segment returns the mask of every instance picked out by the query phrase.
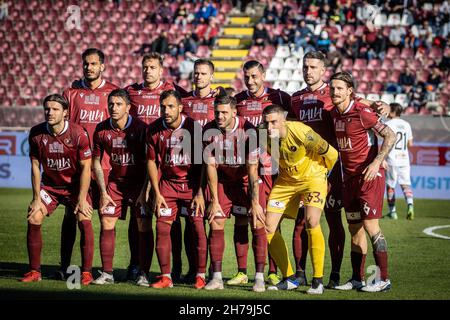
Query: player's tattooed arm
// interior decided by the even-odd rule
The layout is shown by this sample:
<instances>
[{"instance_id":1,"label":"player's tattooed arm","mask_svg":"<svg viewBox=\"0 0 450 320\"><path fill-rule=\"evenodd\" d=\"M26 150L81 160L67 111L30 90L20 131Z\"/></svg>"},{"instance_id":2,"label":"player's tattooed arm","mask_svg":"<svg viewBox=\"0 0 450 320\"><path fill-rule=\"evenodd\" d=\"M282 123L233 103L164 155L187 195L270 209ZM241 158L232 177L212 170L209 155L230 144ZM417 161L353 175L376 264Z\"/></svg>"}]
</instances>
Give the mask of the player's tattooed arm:
<instances>
[{"instance_id":1,"label":"player's tattooed arm","mask_svg":"<svg viewBox=\"0 0 450 320\"><path fill-rule=\"evenodd\" d=\"M393 146L395 142L395 133L388 126L379 122L371 129L376 133L383 137L383 143L379 151L377 156L375 158L372 163L367 166L362 173L364 174L364 180L369 181L376 179L379 174L379 168L389 153Z\"/></svg>"},{"instance_id":2,"label":"player's tattooed arm","mask_svg":"<svg viewBox=\"0 0 450 320\"><path fill-rule=\"evenodd\" d=\"M327 169L329 171L331 171L338 157L338 153L336 149L332 146L318 134L312 130L311 130L307 132L306 131L304 144L306 149L313 152L315 154L317 154L320 159L319 163L323 164Z\"/></svg>"},{"instance_id":3,"label":"player's tattooed arm","mask_svg":"<svg viewBox=\"0 0 450 320\"><path fill-rule=\"evenodd\" d=\"M385 124L384 128L383 128L378 131L376 131L382 138L383 136L383 142L381 147L376 158L380 163L384 160L385 160L387 156L391 150L395 142L395 134L391 128Z\"/></svg>"}]
</instances>

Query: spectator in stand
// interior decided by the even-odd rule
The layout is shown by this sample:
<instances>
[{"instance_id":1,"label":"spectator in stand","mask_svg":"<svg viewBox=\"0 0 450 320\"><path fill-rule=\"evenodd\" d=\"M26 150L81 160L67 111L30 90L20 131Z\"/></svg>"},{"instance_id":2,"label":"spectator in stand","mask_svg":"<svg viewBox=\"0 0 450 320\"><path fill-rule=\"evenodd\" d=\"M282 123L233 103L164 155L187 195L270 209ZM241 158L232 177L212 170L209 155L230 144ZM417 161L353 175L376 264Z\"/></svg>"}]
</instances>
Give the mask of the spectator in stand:
<instances>
[{"instance_id":1,"label":"spectator in stand","mask_svg":"<svg viewBox=\"0 0 450 320\"><path fill-rule=\"evenodd\" d=\"M306 24L305 20L300 20L299 24L296 31L294 35L294 41L296 50L297 49L301 47L303 47L304 48L313 37L313 34L309 27L306 26Z\"/></svg>"},{"instance_id":2,"label":"spectator in stand","mask_svg":"<svg viewBox=\"0 0 450 320\"><path fill-rule=\"evenodd\" d=\"M169 52L169 42L168 38L167 31L163 31L152 43L151 48L153 52L157 52L163 55Z\"/></svg>"},{"instance_id":3,"label":"spectator in stand","mask_svg":"<svg viewBox=\"0 0 450 320\"><path fill-rule=\"evenodd\" d=\"M406 36L406 32L404 28L401 26L398 25L396 26L390 30L389 37L389 46L392 47L396 47L400 48L404 42L404 37Z\"/></svg>"},{"instance_id":4,"label":"spectator in stand","mask_svg":"<svg viewBox=\"0 0 450 320\"><path fill-rule=\"evenodd\" d=\"M340 13L342 24L351 24L355 25L356 23L356 9L355 4L352 3L352 0L347 0L347 2L341 6Z\"/></svg>"},{"instance_id":5,"label":"spectator in stand","mask_svg":"<svg viewBox=\"0 0 450 320\"><path fill-rule=\"evenodd\" d=\"M343 51L343 55L347 58L355 59L355 58L359 57L360 52L359 51L361 45L359 39L353 34L351 34L346 38L344 46L342 49Z\"/></svg>"},{"instance_id":6,"label":"spectator in stand","mask_svg":"<svg viewBox=\"0 0 450 320\"><path fill-rule=\"evenodd\" d=\"M269 1L264 10L262 19L261 20L262 23L272 25L278 25L279 21L280 20L278 11L276 7L272 1Z\"/></svg>"},{"instance_id":7,"label":"spectator in stand","mask_svg":"<svg viewBox=\"0 0 450 320\"><path fill-rule=\"evenodd\" d=\"M334 70L337 70L342 64L343 57L339 50L338 51L334 44L331 44L329 48L329 50L327 54L327 60L326 65Z\"/></svg>"},{"instance_id":8,"label":"spectator in stand","mask_svg":"<svg viewBox=\"0 0 450 320\"><path fill-rule=\"evenodd\" d=\"M165 2L159 4L158 8L153 13L148 15L146 19L147 20L148 20L152 23L159 24L163 23L167 24L172 23L173 19L173 14L169 1L163 1Z\"/></svg>"},{"instance_id":9,"label":"spectator in stand","mask_svg":"<svg viewBox=\"0 0 450 320\"><path fill-rule=\"evenodd\" d=\"M188 6L186 2L183 2L177 9L175 12L174 17L174 23L178 25L186 26L188 24L193 22L195 18L194 14L190 12L189 11Z\"/></svg>"},{"instance_id":10,"label":"spectator in stand","mask_svg":"<svg viewBox=\"0 0 450 320\"><path fill-rule=\"evenodd\" d=\"M216 17L218 13L218 12L212 1L204 1L201 8L195 13L195 22L198 23L208 23L210 18L212 17Z\"/></svg>"},{"instance_id":11,"label":"spectator in stand","mask_svg":"<svg viewBox=\"0 0 450 320\"><path fill-rule=\"evenodd\" d=\"M418 84L418 85L414 86L410 92L408 96L409 96L410 106L414 107L414 108L417 113L425 106L426 102L426 93L422 85Z\"/></svg>"},{"instance_id":12,"label":"spectator in stand","mask_svg":"<svg viewBox=\"0 0 450 320\"><path fill-rule=\"evenodd\" d=\"M190 52L188 50L185 55L185 59L181 62L179 66L179 70L180 78L183 79L191 79L194 68L194 63L198 58Z\"/></svg>"},{"instance_id":13,"label":"spectator in stand","mask_svg":"<svg viewBox=\"0 0 450 320\"><path fill-rule=\"evenodd\" d=\"M322 25L325 24L329 25L329 22L331 14L331 8L329 4L327 3L326 3L321 6L320 5L319 13L319 15L318 13Z\"/></svg>"},{"instance_id":14,"label":"spectator in stand","mask_svg":"<svg viewBox=\"0 0 450 320\"><path fill-rule=\"evenodd\" d=\"M412 73L412 69L409 67L404 71L406 72L401 73L399 78L399 82L398 84L403 88L401 88L404 93L409 93L412 87L415 85L416 81L415 75Z\"/></svg>"},{"instance_id":15,"label":"spectator in stand","mask_svg":"<svg viewBox=\"0 0 450 320\"><path fill-rule=\"evenodd\" d=\"M317 41L317 50L327 53L329 51L329 47L331 44L331 40L329 39L327 31L323 30L322 30L319 37Z\"/></svg>"},{"instance_id":16,"label":"spectator in stand","mask_svg":"<svg viewBox=\"0 0 450 320\"><path fill-rule=\"evenodd\" d=\"M197 36L201 45L206 45L212 48L216 42L216 38L219 32L219 29L214 19L210 19L209 23L207 24L202 24L198 25L195 31L195 33Z\"/></svg>"},{"instance_id":17,"label":"spectator in stand","mask_svg":"<svg viewBox=\"0 0 450 320\"><path fill-rule=\"evenodd\" d=\"M265 45L271 42L270 37L265 26L260 22L258 23L257 23L254 29L253 38L253 45L258 46L265 47Z\"/></svg>"},{"instance_id":18,"label":"spectator in stand","mask_svg":"<svg viewBox=\"0 0 450 320\"><path fill-rule=\"evenodd\" d=\"M282 31L280 35L276 36L275 40L277 45L288 45L293 42L294 42L295 30L295 25L291 24L293 23L288 23Z\"/></svg>"},{"instance_id":19,"label":"spectator in stand","mask_svg":"<svg viewBox=\"0 0 450 320\"><path fill-rule=\"evenodd\" d=\"M313 3L311 3L305 15L305 19L307 23L315 25L318 20L319 14L319 8Z\"/></svg>"},{"instance_id":20,"label":"spectator in stand","mask_svg":"<svg viewBox=\"0 0 450 320\"><path fill-rule=\"evenodd\" d=\"M342 31L341 27L338 25L336 23L333 19L327 19L326 22L326 24L322 30L326 31L328 33L330 40L334 42L338 39L339 35Z\"/></svg>"},{"instance_id":21,"label":"spectator in stand","mask_svg":"<svg viewBox=\"0 0 450 320\"><path fill-rule=\"evenodd\" d=\"M191 32L187 32L183 40L179 42L178 49L178 55L184 55L188 52L190 52L194 54L197 52L198 46L197 40L196 40L194 36Z\"/></svg>"},{"instance_id":22,"label":"spectator in stand","mask_svg":"<svg viewBox=\"0 0 450 320\"><path fill-rule=\"evenodd\" d=\"M427 79L427 85L431 85L433 90L432 91L436 90L438 87L442 82L441 71L440 71L438 66L436 65L432 68L432 72L429 75Z\"/></svg>"},{"instance_id":23,"label":"spectator in stand","mask_svg":"<svg viewBox=\"0 0 450 320\"><path fill-rule=\"evenodd\" d=\"M280 18L281 23L286 24L290 21L290 15L292 11L292 7L286 2L288 1L282 1L282 10Z\"/></svg>"}]
</instances>

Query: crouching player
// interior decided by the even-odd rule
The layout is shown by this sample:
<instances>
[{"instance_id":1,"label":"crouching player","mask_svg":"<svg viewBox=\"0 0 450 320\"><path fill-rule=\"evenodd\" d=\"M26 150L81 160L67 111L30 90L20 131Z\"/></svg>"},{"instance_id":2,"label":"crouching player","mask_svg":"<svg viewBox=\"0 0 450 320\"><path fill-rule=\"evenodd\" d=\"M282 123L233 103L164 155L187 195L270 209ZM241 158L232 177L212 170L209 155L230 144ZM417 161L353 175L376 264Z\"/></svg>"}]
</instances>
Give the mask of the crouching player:
<instances>
[{"instance_id":1,"label":"crouching player","mask_svg":"<svg viewBox=\"0 0 450 320\"><path fill-rule=\"evenodd\" d=\"M40 259L42 244L41 226L45 217L51 215L60 203L65 205L71 213L77 216L79 229L81 233L80 244L82 256L82 274L81 283L86 286L93 280L91 272L93 259L94 241L93 231L91 222L92 208L87 198L87 194L91 177L91 152L87 132L79 125L66 121L68 109L68 103L64 98L56 93L45 98L43 103L46 121L32 128L29 135L30 155L32 171L32 180L33 198L28 209L27 245L30 265L30 270L20 281L25 282L41 281ZM43 170L42 179L40 169L41 165Z\"/></svg>"},{"instance_id":2,"label":"crouching player","mask_svg":"<svg viewBox=\"0 0 450 320\"><path fill-rule=\"evenodd\" d=\"M139 236L139 261L141 272L148 273L151 263L152 253L149 249L153 237L150 217L146 215L143 205L139 200L143 191L146 178L145 171L145 146L146 124L140 120L129 115L130 101L128 93L122 89L115 89L108 95L108 110L111 117L98 124L94 134L93 165L101 193L100 204L101 231L100 238L100 249L102 264L102 271L100 276L93 283L100 285L114 283L113 270L113 261L115 246L115 225L118 219L124 216L129 206L132 214L137 217ZM109 174L108 184L106 187L100 160L105 153L109 156L112 169ZM148 286L148 282L145 276L138 278L138 284Z\"/></svg>"}]
</instances>

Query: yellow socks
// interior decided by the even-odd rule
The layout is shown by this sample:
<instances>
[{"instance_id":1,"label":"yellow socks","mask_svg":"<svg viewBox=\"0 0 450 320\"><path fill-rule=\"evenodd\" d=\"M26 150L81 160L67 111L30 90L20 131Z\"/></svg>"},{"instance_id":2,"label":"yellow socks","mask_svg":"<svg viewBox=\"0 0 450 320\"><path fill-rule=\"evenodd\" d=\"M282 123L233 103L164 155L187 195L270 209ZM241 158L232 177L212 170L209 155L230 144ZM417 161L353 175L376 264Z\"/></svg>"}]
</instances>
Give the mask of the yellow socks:
<instances>
[{"instance_id":1,"label":"yellow socks","mask_svg":"<svg viewBox=\"0 0 450 320\"><path fill-rule=\"evenodd\" d=\"M270 254L275 261L277 265L280 269L284 277L288 277L294 274L289 258L289 254L284 240L280 232L278 230L273 234L267 234L268 246ZM323 257L322 259L322 270L323 268ZM323 242L323 235L322 240Z\"/></svg>"},{"instance_id":2,"label":"yellow socks","mask_svg":"<svg viewBox=\"0 0 450 320\"><path fill-rule=\"evenodd\" d=\"M314 228L306 229L308 236L308 247L311 257L313 268L313 278L322 278L323 276L324 265L325 249L325 243L323 234L320 225L319 225Z\"/></svg>"}]
</instances>

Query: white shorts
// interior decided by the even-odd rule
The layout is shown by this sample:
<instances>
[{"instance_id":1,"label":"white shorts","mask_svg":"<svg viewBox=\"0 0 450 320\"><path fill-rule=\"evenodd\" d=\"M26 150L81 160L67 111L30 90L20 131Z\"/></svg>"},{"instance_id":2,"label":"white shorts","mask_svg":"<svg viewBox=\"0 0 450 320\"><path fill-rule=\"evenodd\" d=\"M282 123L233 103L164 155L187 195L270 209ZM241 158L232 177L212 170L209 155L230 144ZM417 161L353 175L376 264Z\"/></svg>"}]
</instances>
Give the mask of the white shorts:
<instances>
[{"instance_id":1,"label":"white shorts","mask_svg":"<svg viewBox=\"0 0 450 320\"><path fill-rule=\"evenodd\" d=\"M386 169L386 183L389 187L394 188L398 182L401 185L411 185L410 172L410 166L389 166L387 171Z\"/></svg>"}]
</instances>

